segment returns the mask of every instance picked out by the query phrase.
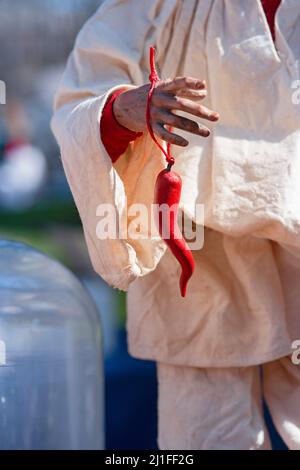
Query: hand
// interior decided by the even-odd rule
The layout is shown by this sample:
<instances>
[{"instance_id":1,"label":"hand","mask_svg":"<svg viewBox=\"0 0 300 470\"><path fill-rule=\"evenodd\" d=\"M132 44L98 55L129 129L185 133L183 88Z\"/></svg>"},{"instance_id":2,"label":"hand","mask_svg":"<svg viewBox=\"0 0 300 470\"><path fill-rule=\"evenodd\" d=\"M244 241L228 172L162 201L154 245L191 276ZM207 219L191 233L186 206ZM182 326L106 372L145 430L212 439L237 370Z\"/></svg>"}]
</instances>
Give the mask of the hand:
<instances>
[{"instance_id":1,"label":"hand","mask_svg":"<svg viewBox=\"0 0 300 470\"><path fill-rule=\"evenodd\" d=\"M182 137L165 129L164 125L175 127L203 137L208 137L211 131L205 126L185 117L174 114L172 111L183 111L212 122L219 120L219 114L196 102L203 100L206 96L205 82L192 77L177 77L173 79L159 80L154 90L150 105L150 123L154 133L163 140L179 146L186 146L190 143ZM126 91L118 95L114 102L113 109L114 114L118 122L125 127L136 132L143 132L147 130L146 115L147 100L150 84L146 84Z\"/></svg>"}]
</instances>

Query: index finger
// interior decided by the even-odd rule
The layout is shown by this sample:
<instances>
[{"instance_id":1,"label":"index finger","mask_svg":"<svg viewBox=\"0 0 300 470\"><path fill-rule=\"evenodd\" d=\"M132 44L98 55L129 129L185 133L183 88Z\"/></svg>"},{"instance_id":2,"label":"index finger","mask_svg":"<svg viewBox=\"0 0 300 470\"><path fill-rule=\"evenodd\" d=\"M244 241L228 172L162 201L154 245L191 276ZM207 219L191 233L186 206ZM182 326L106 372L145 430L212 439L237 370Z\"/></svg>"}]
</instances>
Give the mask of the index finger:
<instances>
[{"instance_id":1,"label":"index finger","mask_svg":"<svg viewBox=\"0 0 300 470\"><path fill-rule=\"evenodd\" d=\"M185 77L177 77L173 79L168 79L163 82L163 83L158 85L161 91L175 91L183 89L188 88L196 90L200 90L205 88L206 84L205 80L200 80L196 78L187 76L189 77L183 76Z\"/></svg>"}]
</instances>

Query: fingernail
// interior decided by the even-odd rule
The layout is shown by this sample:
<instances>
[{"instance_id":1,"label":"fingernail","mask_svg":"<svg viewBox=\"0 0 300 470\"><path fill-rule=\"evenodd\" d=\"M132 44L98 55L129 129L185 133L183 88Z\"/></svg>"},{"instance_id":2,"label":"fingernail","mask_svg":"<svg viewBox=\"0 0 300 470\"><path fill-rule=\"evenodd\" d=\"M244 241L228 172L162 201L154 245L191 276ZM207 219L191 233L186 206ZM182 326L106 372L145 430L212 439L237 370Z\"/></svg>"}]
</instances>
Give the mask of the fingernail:
<instances>
[{"instance_id":1,"label":"fingernail","mask_svg":"<svg viewBox=\"0 0 300 470\"><path fill-rule=\"evenodd\" d=\"M198 132L198 135L202 137L208 137L210 134L210 132L206 130L202 129L201 128Z\"/></svg>"},{"instance_id":2,"label":"fingernail","mask_svg":"<svg viewBox=\"0 0 300 470\"><path fill-rule=\"evenodd\" d=\"M196 83L197 87L201 88L201 87L205 86L206 82L205 84L205 81L201 80L198 80Z\"/></svg>"}]
</instances>

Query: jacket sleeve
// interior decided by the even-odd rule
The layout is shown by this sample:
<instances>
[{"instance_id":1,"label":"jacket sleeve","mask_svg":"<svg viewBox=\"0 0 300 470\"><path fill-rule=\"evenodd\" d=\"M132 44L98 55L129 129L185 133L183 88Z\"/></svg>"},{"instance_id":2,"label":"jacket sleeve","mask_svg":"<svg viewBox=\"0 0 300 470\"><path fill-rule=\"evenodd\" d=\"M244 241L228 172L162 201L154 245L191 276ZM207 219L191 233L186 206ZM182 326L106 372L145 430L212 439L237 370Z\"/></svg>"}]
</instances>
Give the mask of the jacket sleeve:
<instances>
[{"instance_id":1,"label":"jacket sleeve","mask_svg":"<svg viewBox=\"0 0 300 470\"><path fill-rule=\"evenodd\" d=\"M72 52L70 56L55 98L54 113L51 123L52 129L59 145L64 170L80 215L91 262L96 272L111 286L125 291L133 280L154 270L166 249L164 242L159 237L137 238L127 235L128 224L132 221L128 215L128 204L142 203L149 209L153 196L155 178L164 165L163 155L153 142L147 132L130 144L115 164L111 160L103 144L99 130L103 108L110 95L120 88L130 89L148 82L149 71L148 64L148 56L149 46L163 39L166 43L171 32L170 26L177 4L177 0L106 0L89 21L84 25L77 38ZM107 236L99 235L100 216L106 206L119 225L119 233ZM138 180L141 184L136 186Z\"/></svg>"}]
</instances>

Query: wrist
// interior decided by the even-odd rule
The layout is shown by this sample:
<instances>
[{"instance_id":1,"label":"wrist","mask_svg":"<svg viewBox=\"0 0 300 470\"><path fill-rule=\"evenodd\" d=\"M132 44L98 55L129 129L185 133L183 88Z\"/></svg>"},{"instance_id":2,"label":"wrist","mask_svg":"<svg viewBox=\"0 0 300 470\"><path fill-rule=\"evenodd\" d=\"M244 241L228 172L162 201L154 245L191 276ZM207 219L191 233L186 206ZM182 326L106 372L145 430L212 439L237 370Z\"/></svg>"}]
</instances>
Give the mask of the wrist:
<instances>
[{"instance_id":1,"label":"wrist","mask_svg":"<svg viewBox=\"0 0 300 470\"><path fill-rule=\"evenodd\" d=\"M111 110L111 114L113 121L113 128L124 136L126 133L126 138L130 137L133 139L142 135L144 133L133 130L128 127L128 120L126 120L124 116L125 114L124 110L123 103L120 104L120 99L124 92L128 90L125 89L117 89L112 95L110 99L109 105Z\"/></svg>"},{"instance_id":2,"label":"wrist","mask_svg":"<svg viewBox=\"0 0 300 470\"><path fill-rule=\"evenodd\" d=\"M120 127L137 136L142 135L142 132L139 132L133 124L132 125L128 118L130 115L130 110L132 107L132 98L130 95L130 90L125 90L117 95L113 101L112 106L112 112L116 121Z\"/></svg>"}]
</instances>

